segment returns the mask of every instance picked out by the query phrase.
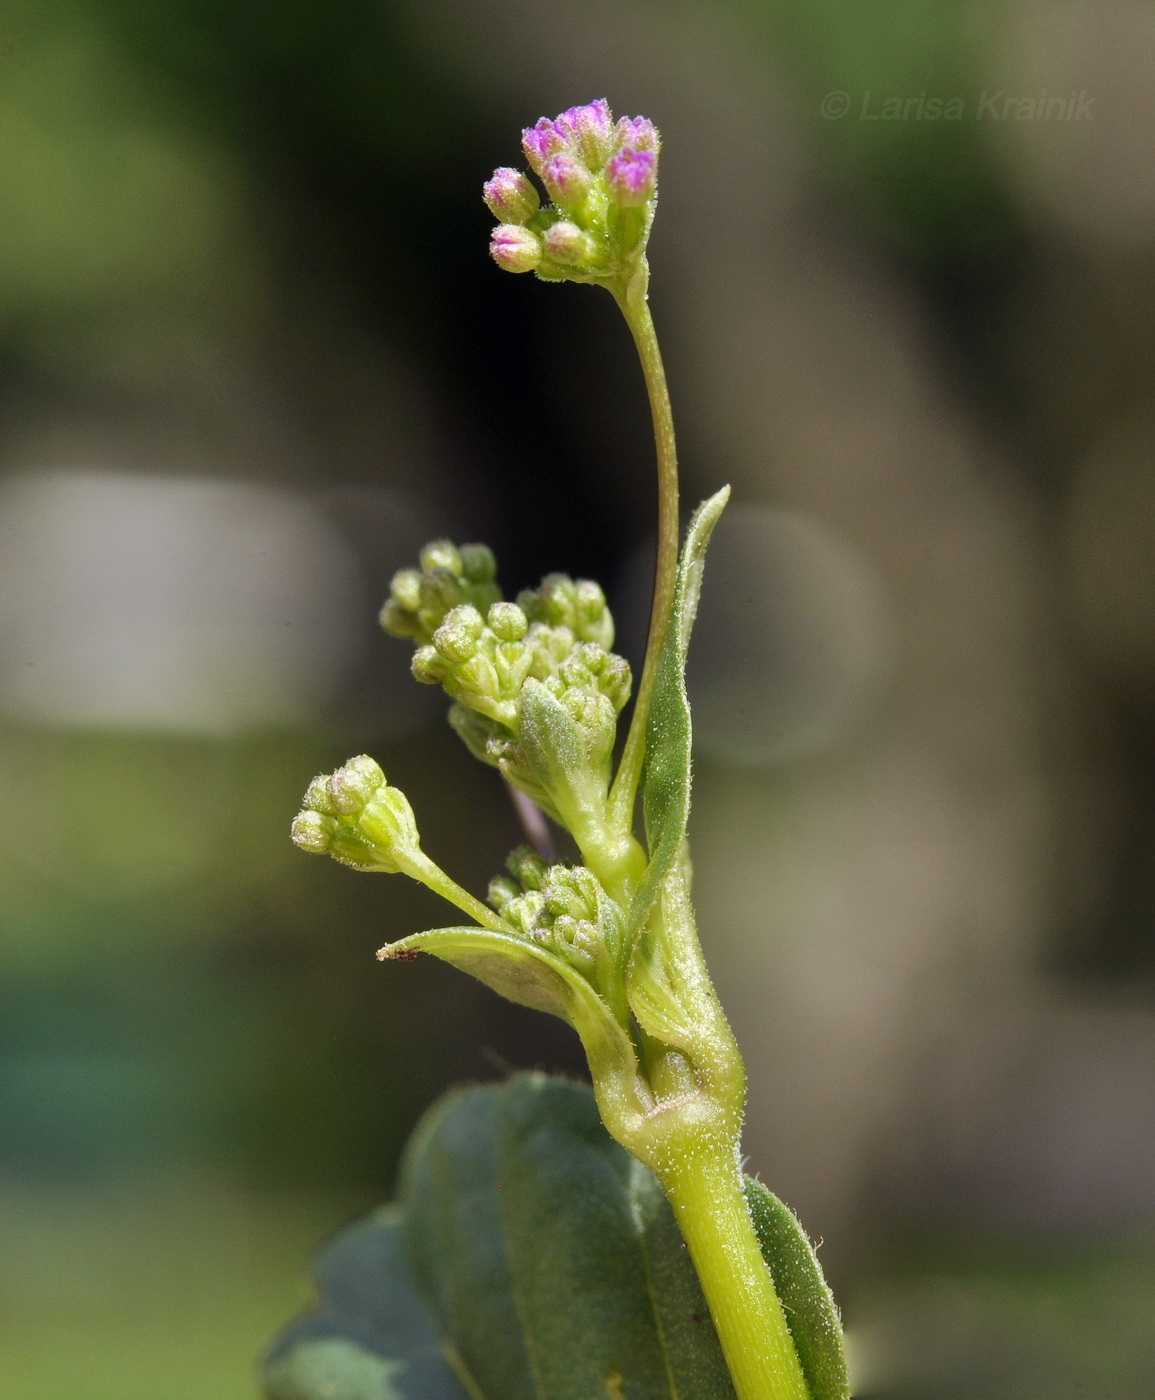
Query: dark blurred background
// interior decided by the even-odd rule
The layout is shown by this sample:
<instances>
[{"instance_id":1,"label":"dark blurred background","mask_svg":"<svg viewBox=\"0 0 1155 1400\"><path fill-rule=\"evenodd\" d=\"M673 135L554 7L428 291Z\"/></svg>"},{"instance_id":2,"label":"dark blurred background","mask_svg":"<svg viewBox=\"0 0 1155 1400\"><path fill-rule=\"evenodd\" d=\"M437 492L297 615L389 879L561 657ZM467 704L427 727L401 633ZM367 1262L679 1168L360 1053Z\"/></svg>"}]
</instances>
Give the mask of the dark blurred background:
<instances>
[{"instance_id":1,"label":"dark blurred background","mask_svg":"<svg viewBox=\"0 0 1155 1400\"><path fill-rule=\"evenodd\" d=\"M374 618L391 576L432 535L491 541L511 592L555 568L605 581L635 661L641 648L653 508L652 455L639 372L608 296L502 275L488 262L480 184L537 116L597 96L656 119L665 137L652 299L669 364L690 501L731 481L695 642L696 866L703 939L750 1066L749 1164L802 1213L843 1302L860 1394L883 1400L1141 1400L1155 1388L1155 9L1137 0L734 0L704 4L316 0L6 0L0 8L0 886L0 1389L6 1400L230 1400L254 1395L254 1356L303 1299L306 1259L328 1230L391 1193L398 1151L420 1111L444 1086L537 1065L580 1073L580 1052L561 1023L509 1006L432 959L382 968L378 945L443 918L434 898L396 878L364 878L291 849L287 826L309 777L366 750L411 797L430 851L478 891L519 836L498 778L469 759Z\"/></svg>"}]
</instances>

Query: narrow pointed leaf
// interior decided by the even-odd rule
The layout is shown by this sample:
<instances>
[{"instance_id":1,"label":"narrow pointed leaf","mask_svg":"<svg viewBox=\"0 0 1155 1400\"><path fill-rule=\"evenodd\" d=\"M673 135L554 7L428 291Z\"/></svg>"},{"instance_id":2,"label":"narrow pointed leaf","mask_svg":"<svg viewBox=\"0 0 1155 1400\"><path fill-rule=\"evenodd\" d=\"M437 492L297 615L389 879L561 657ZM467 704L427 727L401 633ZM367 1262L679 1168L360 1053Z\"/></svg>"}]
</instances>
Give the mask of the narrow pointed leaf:
<instances>
[{"instance_id":1,"label":"narrow pointed leaf","mask_svg":"<svg viewBox=\"0 0 1155 1400\"><path fill-rule=\"evenodd\" d=\"M444 1340L452 1348L473 1395L483 1400L590 1400L620 1396L635 1400L734 1400L734 1394L692 1264L657 1181L604 1132L589 1089L535 1074L452 1098L433 1111L415 1137L403 1177L413 1266Z\"/></svg>"},{"instance_id":2,"label":"narrow pointed leaf","mask_svg":"<svg viewBox=\"0 0 1155 1400\"><path fill-rule=\"evenodd\" d=\"M685 834L690 808L691 760L691 730L690 709L685 686L685 668L689 641L699 599L706 550L712 532L730 495L728 486L701 504L692 518L680 558L671 626L658 667L648 721L646 759L643 781L643 810L651 859L631 910L631 926L636 929L644 920Z\"/></svg>"},{"instance_id":3,"label":"narrow pointed leaf","mask_svg":"<svg viewBox=\"0 0 1155 1400\"><path fill-rule=\"evenodd\" d=\"M783 1202L759 1182L746 1177L744 1190L762 1252L770 1269L811 1396L811 1400L847 1400L849 1389L840 1317L813 1248L798 1219Z\"/></svg>"},{"instance_id":4,"label":"narrow pointed leaf","mask_svg":"<svg viewBox=\"0 0 1155 1400\"><path fill-rule=\"evenodd\" d=\"M428 953L472 975L512 1002L551 1013L572 1024L571 1005L577 997L584 1001L596 996L580 974L551 952L512 933L504 934L471 925L431 930L409 936L381 950L382 959L403 958L418 951Z\"/></svg>"},{"instance_id":5,"label":"narrow pointed leaf","mask_svg":"<svg viewBox=\"0 0 1155 1400\"><path fill-rule=\"evenodd\" d=\"M557 1015L577 1030L597 1087L601 1113L626 1133L637 1127L649 1104L632 1040L607 1003L572 965L549 950L519 936L468 926L434 930L409 936L381 950L380 956L387 959L425 951L472 975L512 1001Z\"/></svg>"},{"instance_id":6,"label":"narrow pointed leaf","mask_svg":"<svg viewBox=\"0 0 1155 1400\"><path fill-rule=\"evenodd\" d=\"M291 1325L271 1349L264 1365L264 1389L267 1400L470 1400L449 1365L426 1306L414 1284L405 1252L398 1207L386 1207L344 1231L321 1254L313 1270L320 1298L315 1310Z\"/></svg>"}]
</instances>

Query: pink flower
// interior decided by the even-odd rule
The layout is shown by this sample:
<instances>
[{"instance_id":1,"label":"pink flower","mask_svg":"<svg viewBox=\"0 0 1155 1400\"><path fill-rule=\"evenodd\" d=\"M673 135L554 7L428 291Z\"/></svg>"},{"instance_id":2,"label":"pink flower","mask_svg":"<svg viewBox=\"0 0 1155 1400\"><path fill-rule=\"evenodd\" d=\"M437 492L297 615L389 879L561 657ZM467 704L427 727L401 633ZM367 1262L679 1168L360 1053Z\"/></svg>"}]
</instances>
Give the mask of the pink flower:
<instances>
[{"instance_id":1,"label":"pink flower","mask_svg":"<svg viewBox=\"0 0 1155 1400\"><path fill-rule=\"evenodd\" d=\"M504 270L515 273L529 272L538 266L542 257L542 244L537 235L524 227L506 224L494 229L491 236L490 253L495 262Z\"/></svg>"},{"instance_id":2,"label":"pink flower","mask_svg":"<svg viewBox=\"0 0 1155 1400\"><path fill-rule=\"evenodd\" d=\"M649 119L642 117L629 118L623 117L617 122L616 131L619 146L634 151L651 151L656 154L660 147L660 137L654 125Z\"/></svg>"},{"instance_id":3,"label":"pink flower","mask_svg":"<svg viewBox=\"0 0 1155 1400\"><path fill-rule=\"evenodd\" d=\"M607 101L603 98L581 106L571 107L554 119L554 127L565 136L571 147L591 170L599 170L617 146L612 115Z\"/></svg>"},{"instance_id":4,"label":"pink flower","mask_svg":"<svg viewBox=\"0 0 1155 1400\"><path fill-rule=\"evenodd\" d=\"M483 185L483 198L494 217L507 224L524 224L535 214L540 206L540 199L536 190L527 178L520 172L508 167L502 167L495 170L493 177Z\"/></svg>"},{"instance_id":5,"label":"pink flower","mask_svg":"<svg viewBox=\"0 0 1155 1400\"><path fill-rule=\"evenodd\" d=\"M562 153L547 160L541 171L541 178L551 198L558 204L567 208L574 208L582 203L589 191L591 182L590 172L582 162L568 153Z\"/></svg>"},{"instance_id":6,"label":"pink flower","mask_svg":"<svg viewBox=\"0 0 1155 1400\"><path fill-rule=\"evenodd\" d=\"M540 174L545 162L552 156L568 150L568 139L553 121L543 117L531 128L523 130L523 150L529 163L536 173Z\"/></svg>"},{"instance_id":7,"label":"pink flower","mask_svg":"<svg viewBox=\"0 0 1155 1400\"><path fill-rule=\"evenodd\" d=\"M619 206L630 207L643 205L653 196L656 186L656 157L652 150L637 151L626 147L610 160L606 167L606 180L610 195Z\"/></svg>"}]
</instances>

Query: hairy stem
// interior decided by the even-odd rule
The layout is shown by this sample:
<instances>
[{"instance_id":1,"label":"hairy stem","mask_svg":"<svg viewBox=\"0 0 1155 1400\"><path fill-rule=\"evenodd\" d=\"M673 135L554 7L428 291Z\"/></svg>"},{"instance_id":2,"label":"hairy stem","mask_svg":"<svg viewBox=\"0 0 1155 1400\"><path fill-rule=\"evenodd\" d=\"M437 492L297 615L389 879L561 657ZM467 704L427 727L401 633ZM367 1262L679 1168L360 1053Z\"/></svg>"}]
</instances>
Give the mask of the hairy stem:
<instances>
[{"instance_id":1,"label":"hairy stem","mask_svg":"<svg viewBox=\"0 0 1155 1400\"><path fill-rule=\"evenodd\" d=\"M809 1390L778 1298L755 1233L743 1191L740 1166L732 1146L705 1141L672 1155L668 1166L658 1174L672 1206L693 1261L720 1340L739 1400L810 1400Z\"/></svg>"},{"instance_id":2,"label":"hairy stem","mask_svg":"<svg viewBox=\"0 0 1155 1400\"><path fill-rule=\"evenodd\" d=\"M656 671L672 615L678 555L679 523L677 456L671 404L655 328L644 294L632 297L626 293L615 296L633 335L643 370L653 422L658 472L658 524L657 557L647 648L630 727L609 800L610 822L620 829L630 829L645 754L647 721Z\"/></svg>"},{"instance_id":3,"label":"hairy stem","mask_svg":"<svg viewBox=\"0 0 1155 1400\"><path fill-rule=\"evenodd\" d=\"M482 926L495 932L510 932L510 927L494 911L456 883L422 851L409 852L400 867L404 872L464 912Z\"/></svg>"}]
</instances>

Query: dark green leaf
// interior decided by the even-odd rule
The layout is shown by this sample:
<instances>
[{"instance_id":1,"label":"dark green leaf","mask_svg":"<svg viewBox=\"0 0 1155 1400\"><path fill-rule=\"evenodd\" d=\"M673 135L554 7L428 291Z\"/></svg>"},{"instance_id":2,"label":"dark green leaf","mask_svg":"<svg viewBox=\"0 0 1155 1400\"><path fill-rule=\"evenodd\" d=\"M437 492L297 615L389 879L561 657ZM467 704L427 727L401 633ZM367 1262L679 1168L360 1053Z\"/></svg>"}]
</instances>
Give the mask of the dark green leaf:
<instances>
[{"instance_id":1,"label":"dark green leaf","mask_svg":"<svg viewBox=\"0 0 1155 1400\"><path fill-rule=\"evenodd\" d=\"M443 1337L450 1343L474 1396L491 1400L732 1400L734 1394L700 1289L668 1205L653 1176L607 1136L588 1088L533 1074L449 1099L431 1113L416 1136L407 1160L404 1185L414 1269Z\"/></svg>"},{"instance_id":2,"label":"dark green leaf","mask_svg":"<svg viewBox=\"0 0 1155 1400\"><path fill-rule=\"evenodd\" d=\"M708 1309L672 1213L655 1177L608 1137L587 1087L529 1074L500 1085L450 1095L427 1114L410 1143L403 1174L404 1208L388 1207L345 1232L323 1252L317 1267L318 1309L289 1328L270 1353L264 1373L268 1400L596 1400L735 1400ZM839 1319L809 1243L794 1215L759 1183L746 1181L747 1200L814 1400L846 1400L848 1393Z\"/></svg>"},{"instance_id":3,"label":"dark green leaf","mask_svg":"<svg viewBox=\"0 0 1155 1400\"><path fill-rule=\"evenodd\" d=\"M813 1249L801 1225L791 1210L762 1184L747 1177L745 1184L746 1197L764 1258L769 1266L813 1400L848 1400L849 1388L839 1315Z\"/></svg>"},{"instance_id":4,"label":"dark green leaf","mask_svg":"<svg viewBox=\"0 0 1155 1400\"><path fill-rule=\"evenodd\" d=\"M684 678L688 645L699 598L705 555L710 536L730 495L728 486L699 506L690 524L679 563L673 617L657 672L648 720L646 758L643 782L643 810L651 859L631 910L631 926L635 929L642 924L685 834L690 808L691 760L691 719Z\"/></svg>"},{"instance_id":5,"label":"dark green leaf","mask_svg":"<svg viewBox=\"0 0 1155 1400\"><path fill-rule=\"evenodd\" d=\"M414 1287L405 1255L399 1208L387 1207L344 1231L321 1253L314 1270L319 1296L316 1310L291 1325L271 1349L264 1366L265 1393L270 1400L470 1400L447 1363L425 1305Z\"/></svg>"}]
</instances>

